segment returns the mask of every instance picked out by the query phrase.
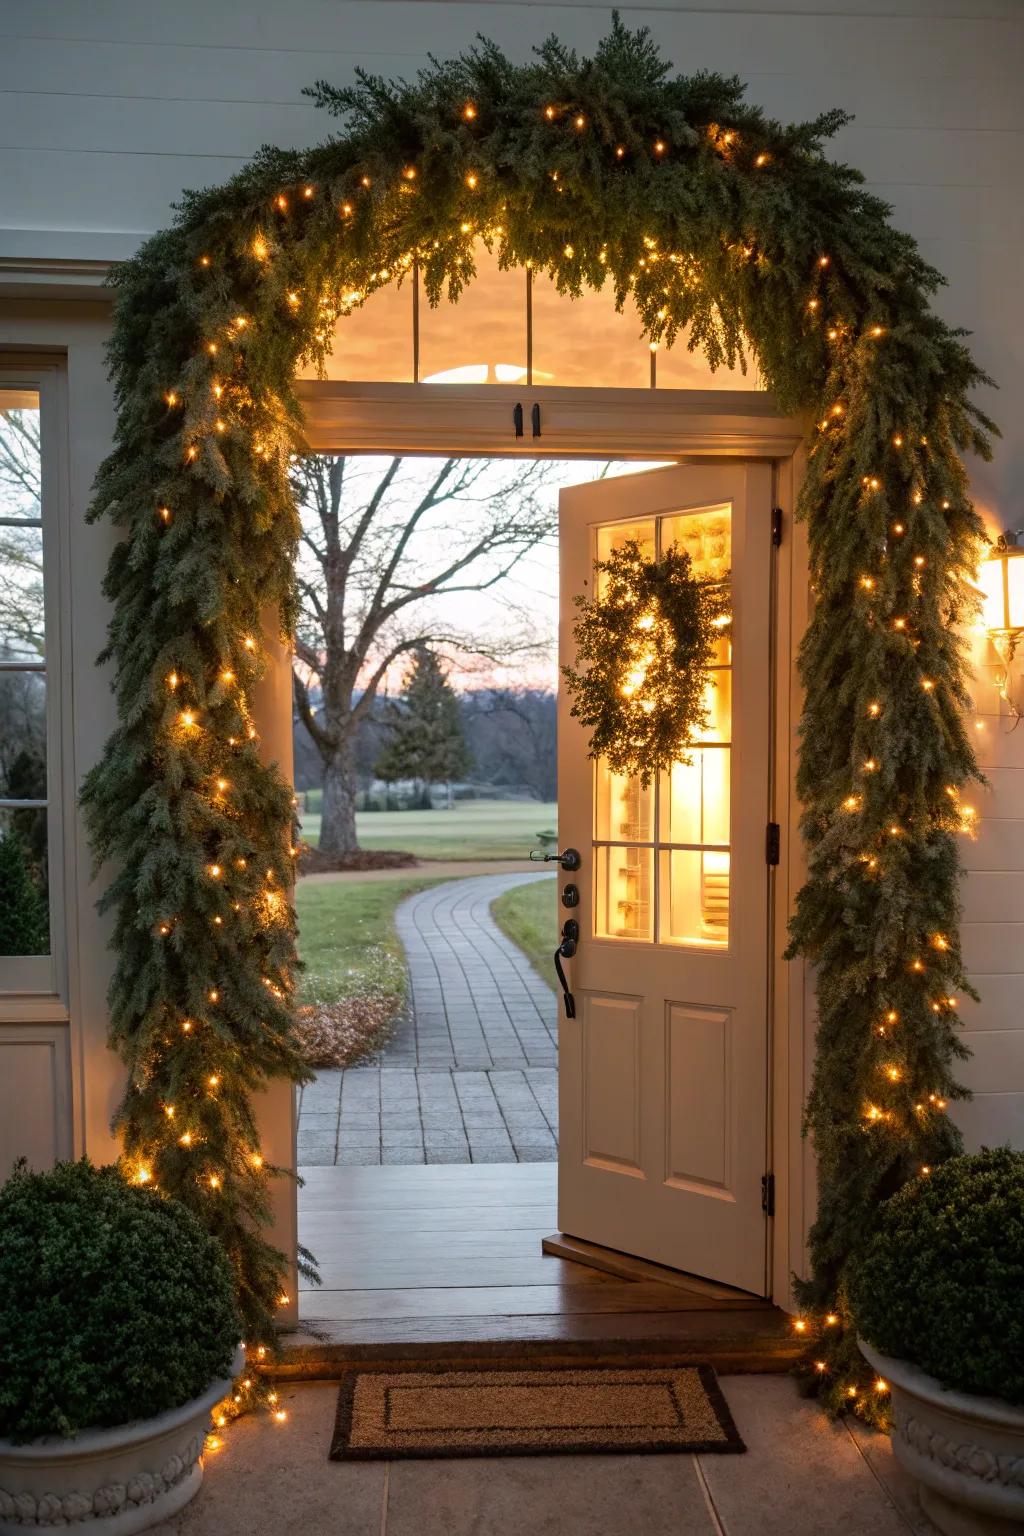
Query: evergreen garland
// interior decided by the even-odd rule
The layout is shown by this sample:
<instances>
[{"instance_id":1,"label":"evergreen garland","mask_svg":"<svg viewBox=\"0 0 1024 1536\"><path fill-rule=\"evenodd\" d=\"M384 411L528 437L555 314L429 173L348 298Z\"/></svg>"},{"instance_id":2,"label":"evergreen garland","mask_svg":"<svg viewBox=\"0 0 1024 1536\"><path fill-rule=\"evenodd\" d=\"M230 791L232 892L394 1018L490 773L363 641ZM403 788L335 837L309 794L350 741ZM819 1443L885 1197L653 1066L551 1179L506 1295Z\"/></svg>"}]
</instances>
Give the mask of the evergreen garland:
<instances>
[{"instance_id":1,"label":"evergreen garland","mask_svg":"<svg viewBox=\"0 0 1024 1536\"><path fill-rule=\"evenodd\" d=\"M705 694L716 645L728 620L722 585L693 576L690 555L674 546L657 559L646 556L637 540L628 540L605 560L595 562L595 576L604 580L593 598L575 597L578 614L573 629L578 662L588 663L585 672L565 664L561 669L573 702L570 714L590 730L588 756L606 759L612 772L638 778L643 786L674 762L690 763L693 740L708 722Z\"/></svg>"},{"instance_id":2,"label":"evergreen garland","mask_svg":"<svg viewBox=\"0 0 1024 1536\"><path fill-rule=\"evenodd\" d=\"M968 497L962 452L988 453L992 425L968 397L984 379L961 338L928 307L941 280L852 168L828 161L821 146L848 119L838 110L787 128L745 103L739 80L706 73L674 77L645 31L629 32L618 21L589 60L550 39L528 65L514 65L486 41L404 84L361 75L352 89L316 85L312 98L348 121L340 135L306 152L263 151L224 187L185 196L176 220L119 269L111 360L119 414L116 447L98 474L92 517L110 517L123 534L107 576L119 725L84 790L95 853L116 870L103 902L117 913L110 1035L131 1069L119 1122L130 1164L194 1208L232 1255L249 1336L267 1336L282 1267L260 1232L269 1170L259 1165L250 1095L270 1074L303 1075L291 1025L294 924L288 900L293 811L287 784L258 758L249 707L261 663L260 616L272 604L288 633L295 611L292 563L298 529L287 470L302 424L292 382L297 363L326 355L336 317L418 265L430 302L456 297L473 275L473 241L481 237L507 266L549 270L563 295L607 286L619 304L632 294L650 340L671 345L684 326L711 366L742 362L746 337L781 408L808 414L808 467L798 510L808 522L815 607L800 659L806 694L799 782L810 874L793 922L793 948L815 963L821 1007L817 1062L807 1119L818 1157L820 1208L811 1239L813 1279L800 1291L830 1404L867 1403L838 1295L885 1196L959 1145L944 1104L958 1094L954 994L965 990L957 928L959 792L978 772L963 726L966 664L957 634L982 528Z\"/></svg>"}]
</instances>

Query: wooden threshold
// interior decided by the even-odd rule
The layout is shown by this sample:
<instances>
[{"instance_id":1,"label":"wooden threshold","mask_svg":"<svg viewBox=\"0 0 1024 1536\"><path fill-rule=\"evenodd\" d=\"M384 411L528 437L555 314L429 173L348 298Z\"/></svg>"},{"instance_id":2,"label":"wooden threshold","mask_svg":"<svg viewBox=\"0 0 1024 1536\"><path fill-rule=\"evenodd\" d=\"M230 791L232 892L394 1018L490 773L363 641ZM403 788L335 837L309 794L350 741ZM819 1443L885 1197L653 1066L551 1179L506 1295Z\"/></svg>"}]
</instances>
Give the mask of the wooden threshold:
<instances>
[{"instance_id":1,"label":"wooden threshold","mask_svg":"<svg viewBox=\"0 0 1024 1536\"><path fill-rule=\"evenodd\" d=\"M542 1248L545 1253L573 1261L617 1277L638 1282L646 1281L671 1286L707 1300L752 1303L751 1293L589 1242L557 1231L542 1240Z\"/></svg>"},{"instance_id":2,"label":"wooden threshold","mask_svg":"<svg viewBox=\"0 0 1024 1536\"><path fill-rule=\"evenodd\" d=\"M283 1353L274 1373L284 1378L332 1378L350 1363L391 1365L453 1358L467 1362L559 1364L586 1359L596 1363L707 1360L723 1371L785 1370L798 1353L786 1315L766 1301L689 1277L666 1278L656 1265L626 1273L619 1269L549 1250L556 1205L556 1167L552 1164L305 1168L299 1203L300 1239L318 1257L323 1285L300 1288L300 1326L281 1339Z\"/></svg>"}]
</instances>

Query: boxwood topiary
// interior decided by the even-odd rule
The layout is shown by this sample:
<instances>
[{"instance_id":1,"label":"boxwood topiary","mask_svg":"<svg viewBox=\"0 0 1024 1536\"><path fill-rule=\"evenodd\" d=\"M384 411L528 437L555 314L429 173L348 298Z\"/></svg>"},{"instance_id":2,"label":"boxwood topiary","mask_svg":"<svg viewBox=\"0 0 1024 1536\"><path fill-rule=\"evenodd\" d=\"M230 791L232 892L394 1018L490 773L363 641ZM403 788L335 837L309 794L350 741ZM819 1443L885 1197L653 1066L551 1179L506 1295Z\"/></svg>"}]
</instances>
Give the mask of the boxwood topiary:
<instances>
[{"instance_id":1,"label":"boxwood topiary","mask_svg":"<svg viewBox=\"0 0 1024 1536\"><path fill-rule=\"evenodd\" d=\"M85 1159L33 1174L20 1165L0 1191L0 1436L20 1442L48 1434L72 1435L80 1429L119 1425L179 1407L205 1390L214 1379L228 1377L241 1329L231 1271L223 1250L186 1208L154 1191L129 1185L116 1167L95 1168Z\"/></svg>"},{"instance_id":2,"label":"boxwood topiary","mask_svg":"<svg viewBox=\"0 0 1024 1536\"><path fill-rule=\"evenodd\" d=\"M879 1228L851 1285L851 1305L860 1335L884 1354L912 1363L949 1388L1024 1405L1024 1155L1005 1148L952 1158L896 1193L882 1209Z\"/></svg>"}]
</instances>

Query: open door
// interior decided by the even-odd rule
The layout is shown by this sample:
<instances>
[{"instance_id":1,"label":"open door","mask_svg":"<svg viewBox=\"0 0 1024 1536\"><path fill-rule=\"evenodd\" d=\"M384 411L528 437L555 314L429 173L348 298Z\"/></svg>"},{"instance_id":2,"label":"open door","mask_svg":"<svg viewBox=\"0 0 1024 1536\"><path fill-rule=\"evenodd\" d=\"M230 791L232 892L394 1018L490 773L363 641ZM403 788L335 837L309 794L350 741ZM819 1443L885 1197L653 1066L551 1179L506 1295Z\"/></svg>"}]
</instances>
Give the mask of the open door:
<instances>
[{"instance_id":1,"label":"open door","mask_svg":"<svg viewBox=\"0 0 1024 1536\"><path fill-rule=\"evenodd\" d=\"M679 466L568 488L560 493L560 657L573 662L574 597L593 592L594 563L631 538L655 552L676 543L690 553L695 571L730 583L733 636L722 639L709 690L709 729L688 766L676 765L646 788L589 759L586 731L571 717L564 688L560 694L558 787L560 845L580 852L580 868L561 872L558 887L577 886L578 904L559 913L580 923L576 954L563 961L577 1016L560 1011L559 1226L569 1235L760 1294L767 1291L768 979L769 871L765 836L770 814L771 558L770 471L763 463L707 466Z\"/></svg>"}]
</instances>

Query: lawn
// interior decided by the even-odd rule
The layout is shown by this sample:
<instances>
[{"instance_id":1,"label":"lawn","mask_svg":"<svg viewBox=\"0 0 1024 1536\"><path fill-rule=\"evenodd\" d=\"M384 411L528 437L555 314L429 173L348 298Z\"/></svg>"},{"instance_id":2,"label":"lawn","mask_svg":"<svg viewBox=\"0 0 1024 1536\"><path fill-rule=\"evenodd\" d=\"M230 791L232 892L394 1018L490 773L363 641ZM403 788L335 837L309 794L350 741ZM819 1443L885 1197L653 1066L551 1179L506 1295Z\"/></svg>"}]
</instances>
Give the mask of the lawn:
<instances>
[{"instance_id":1,"label":"lawn","mask_svg":"<svg viewBox=\"0 0 1024 1536\"><path fill-rule=\"evenodd\" d=\"M557 810L553 803L510 801L460 801L450 810L358 813L357 825L360 844L367 849L396 849L410 852L420 859L430 861L528 858L531 850L537 846L537 832L555 829ZM302 816L303 838L314 847L319 841L320 815L309 813Z\"/></svg>"},{"instance_id":2,"label":"lawn","mask_svg":"<svg viewBox=\"0 0 1024 1536\"><path fill-rule=\"evenodd\" d=\"M530 882L506 892L495 899L491 906L492 915L500 928L526 955L543 980L554 989L555 977L552 961L558 930L557 897L557 880L553 879Z\"/></svg>"},{"instance_id":3,"label":"lawn","mask_svg":"<svg viewBox=\"0 0 1024 1536\"><path fill-rule=\"evenodd\" d=\"M394 913L399 901L412 892L436 883L430 876L409 874L382 881L299 881L296 890L300 957L305 967L300 979L300 1003L330 1004L369 994L394 998L397 1007L404 997L406 981L403 950L395 930Z\"/></svg>"}]
</instances>

